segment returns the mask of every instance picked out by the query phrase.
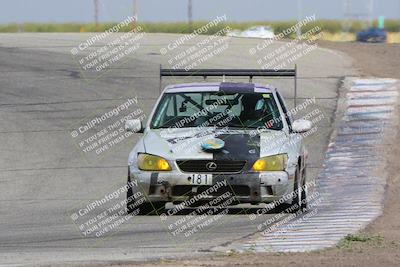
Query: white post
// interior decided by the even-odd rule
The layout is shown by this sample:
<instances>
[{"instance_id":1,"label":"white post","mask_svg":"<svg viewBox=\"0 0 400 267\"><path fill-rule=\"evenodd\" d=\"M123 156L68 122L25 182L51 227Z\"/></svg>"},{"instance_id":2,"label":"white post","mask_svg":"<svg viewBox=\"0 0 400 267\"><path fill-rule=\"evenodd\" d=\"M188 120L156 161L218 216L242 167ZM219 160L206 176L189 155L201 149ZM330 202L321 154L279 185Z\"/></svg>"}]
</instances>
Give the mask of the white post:
<instances>
[{"instance_id":1,"label":"white post","mask_svg":"<svg viewBox=\"0 0 400 267\"><path fill-rule=\"evenodd\" d=\"M302 18L302 0L297 0L297 8L298 18L298 22L300 22ZM302 33L302 31L300 27L297 30L297 36L299 39Z\"/></svg>"},{"instance_id":2,"label":"white post","mask_svg":"<svg viewBox=\"0 0 400 267\"><path fill-rule=\"evenodd\" d=\"M95 0L93 1L94 5L94 17L95 27L95 31L99 31L99 4L98 0Z\"/></svg>"},{"instance_id":3,"label":"white post","mask_svg":"<svg viewBox=\"0 0 400 267\"><path fill-rule=\"evenodd\" d=\"M132 23L132 30L135 30L137 26L138 14L138 0L133 0L133 13L134 21Z\"/></svg>"},{"instance_id":4,"label":"white post","mask_svg":"<svg viewBox=\"0 0 400 267\"><path fill-rule=\"evenodd\" d=\"M192 31L193 17L193 11L192 0L188 0L188 18L189 30Z\"/></svg>"},{"instance_id":5,"label":"white post","mask_svg":"<svg viewBox=\"0 0 400 267\"><path fill-rule=\"evenodd\" d=\"M369 26L372 27L373 25L373 15L374 1L372 0L369 1L369 8L368 6L369 15L368 13L369 17Z\"/></svg>"}]
</instances>

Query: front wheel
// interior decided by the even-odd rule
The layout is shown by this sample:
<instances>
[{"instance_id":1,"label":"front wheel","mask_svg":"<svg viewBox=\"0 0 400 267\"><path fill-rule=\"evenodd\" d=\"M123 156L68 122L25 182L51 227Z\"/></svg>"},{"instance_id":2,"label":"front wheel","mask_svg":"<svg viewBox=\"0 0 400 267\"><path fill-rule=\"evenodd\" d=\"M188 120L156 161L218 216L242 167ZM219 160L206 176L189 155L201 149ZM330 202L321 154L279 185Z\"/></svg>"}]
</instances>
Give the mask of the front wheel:
<instances>
[{"instance_id":1,"label":"front wheel","mask_svg":"<svg viewBox=\"0 0 400 267\"><path fill-rule=\"evenodd\" d=\"M126 210L128 214L145 215L149 215L160 214L164 212L166 202L145 202L144 196L138 199L135 199L135 196L131 185L131 181L129 167L128 169L128 176L127 180L128 188L127 193Z\"/></svg>"},{"instance_id":2,"label":"front wheel","mask_svg":"<svg viewBox=\"0 0 400 267\"><path fill-rule=\"evenodd\" d=\"M302 175L303 180L302 185L301 203L301 208L304 212L305 211L309 208L308 205L308 198L307 200L308 194L308 186L306 177L306 167L304 167Z\"/></svg>"},{"instance_id":3,"label":"front wheel","mask_svg":"<svg viewBox=\"0 0 400 267\"><path fill-rule=\"evenodd\" d=\"M128 205L128 213L130 214L143 215L158 215L164 213L165 205L165 203L163 202L144 202L144 203L137 205L132 205L129 207Z\"/></svg>"},{"instance_id":4,"label":"front wheel","mask_svg":"<svg viewBox=\"0 0 400 267\"><path fill-rule=\"evenodd\" d=\"M135 204L135 202L132 202L127 204L127 213L129 214L142 215L158 215L164 213L165 206L165 202L145 202L141 204Z\"/></svg>"},{"instance_id":5,"label":"front wheel","mask_svg":"<svg viewBox=\"0 0 400 267\"><path fill-rule=\"evenodd\" d=\"M293 194L292 202L288 209L289 212L291 213L295 213L301 210L302 210L302 201L303 197L302 190L302 178L300 173L299 166L296 169L294 181Z\"/></svg>"}]
</instances>

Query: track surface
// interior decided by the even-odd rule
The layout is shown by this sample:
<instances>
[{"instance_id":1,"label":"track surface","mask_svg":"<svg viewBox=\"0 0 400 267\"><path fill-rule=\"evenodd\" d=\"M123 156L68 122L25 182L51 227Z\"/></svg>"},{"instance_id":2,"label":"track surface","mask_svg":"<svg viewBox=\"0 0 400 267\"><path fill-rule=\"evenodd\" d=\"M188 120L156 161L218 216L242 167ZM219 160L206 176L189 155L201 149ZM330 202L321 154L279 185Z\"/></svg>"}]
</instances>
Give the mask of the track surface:
<instances>
[{"instance_id":1,"label":"track surface","mask_svg":"<svg viewBox=\"0 0 400 267\"><path fill-rule=\"evenodd\" d=\"M86 79L71 55L70 49L91 36L84 34L5 34L0 36L0 246L0 264L26 265L51 263L142 260L164 257L206 255L208 249L243 237L256 232L256 221L250 222L247 215L228 215L226 220L209 230L203 232L194 239L184 240L174 238L158 216L135 218L122 226L111 237L90 239L82 236L71 219L71 210L78 206L83 206L126 183L126 163L128 153L139 136L134 136L111 150L103 157L87 161L77 149L70 134L72 125L94 114L101 114L125 101L128 96L138 96L141 105L148 114L158 94L158 64L168 65L166 57L159 54L159 49L180 36L174 35L149 34L142 39L140 49L123 64L118 65L97 79ZM300 97L317 97L317 104L311 108L320 108L325 116L316 134L306 141L310 152L309 175L314 178L320 169L331 130L337 99L337 91L341 78L356 74L351 68L351 61L340 53L318 49L298 60ZM228 50L206 62L202 67L257 68L257 58L248 56L248 50L256 44L258 40L231 39ZM288 81L267 81L278 86L285 96L291 97L292 83ZM179 220L183 216L173 216L167 220ZM205 37L198 37L190 42L195 43ZM273 215L265 215L261 221Z\"/></svg>"}]
</instances>

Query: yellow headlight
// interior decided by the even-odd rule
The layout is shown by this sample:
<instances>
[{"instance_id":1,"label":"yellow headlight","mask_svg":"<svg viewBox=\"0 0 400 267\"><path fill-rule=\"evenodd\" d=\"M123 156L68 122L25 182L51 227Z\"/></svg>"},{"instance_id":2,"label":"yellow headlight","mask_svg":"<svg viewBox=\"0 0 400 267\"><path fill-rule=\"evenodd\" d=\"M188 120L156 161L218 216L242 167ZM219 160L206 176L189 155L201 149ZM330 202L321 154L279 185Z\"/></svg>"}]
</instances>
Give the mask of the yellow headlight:
<instances>
[{"instance_id":1,"label":"yellow headlight","mask_svg":"<svg viewBox=\"0 0 400 267\"><path fill-rule=\"evenodd\" d=\"M286 168L287 160L288 159L287 154L279 154L281 155L277 155L265 157L258 159L253 165L252 170L257 172L266 171L281 171L285 169Z\"/></svg>"},{"instance_id":2,"label":"yellow headlight","mask_svg":"<svg viewBox=\"0 0 400 267\"><path fill-rule=\"evenodd\" d=\"M148 154L139 154L138 157L138 167L140 170L151 171L170 171L171 169L170 165L169 164L165 159L161 157Z\"/></svg>"}]
</instances>

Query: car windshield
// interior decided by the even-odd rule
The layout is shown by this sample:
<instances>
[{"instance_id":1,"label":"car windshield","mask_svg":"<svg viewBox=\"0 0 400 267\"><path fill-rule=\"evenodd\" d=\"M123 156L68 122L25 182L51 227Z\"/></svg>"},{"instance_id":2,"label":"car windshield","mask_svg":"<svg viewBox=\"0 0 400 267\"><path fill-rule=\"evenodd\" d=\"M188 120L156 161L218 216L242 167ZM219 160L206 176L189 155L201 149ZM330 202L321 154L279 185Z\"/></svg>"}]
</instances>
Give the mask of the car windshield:
<instances>
[{"instance_id":1,"label":"car windshield","mask_svg":"<svg viewBox=\"0 0 400 267\"><path fill-rule=\"evenodd\" d=\"M161 128L209 127L219 127L256 128L262 127L274 130L280 130L283 128L280 114L272 93L225 93L221 92L208 92L166 93L162 98L151 121L150 127L154 129Z\"/></svg>"}]
</instances>

